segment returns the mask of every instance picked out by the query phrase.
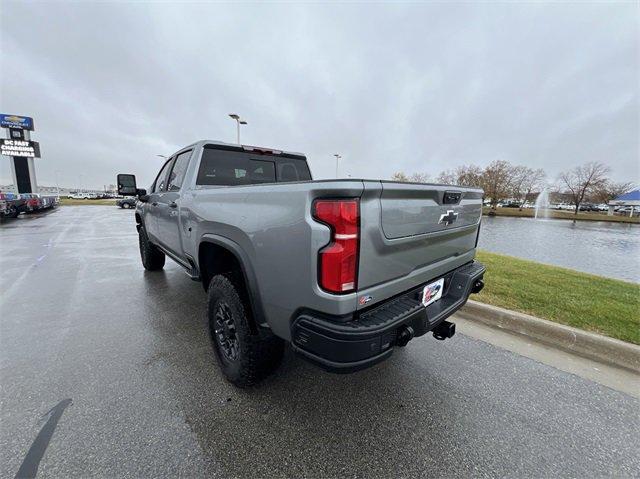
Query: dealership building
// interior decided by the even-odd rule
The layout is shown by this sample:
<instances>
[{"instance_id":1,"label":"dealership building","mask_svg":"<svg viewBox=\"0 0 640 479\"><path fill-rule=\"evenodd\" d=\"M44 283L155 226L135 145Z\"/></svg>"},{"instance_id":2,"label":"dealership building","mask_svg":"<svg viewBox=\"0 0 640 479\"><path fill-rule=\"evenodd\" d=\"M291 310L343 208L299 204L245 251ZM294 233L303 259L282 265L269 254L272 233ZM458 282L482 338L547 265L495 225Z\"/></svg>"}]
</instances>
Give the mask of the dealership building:
<instances>
[{"instance_id":1,"label":"dealership building","mask_svg":"<svg viewBox=\"0 0 640 479\"><path fill-rule=\"evenodd\" d=\"M616 208L623 207L630 207L629 214L630 217L633 216L635 211L640 211L640 188L620 196L609 202L609 206L608 215L613 215Z\"/></svg>"}]
</instances>

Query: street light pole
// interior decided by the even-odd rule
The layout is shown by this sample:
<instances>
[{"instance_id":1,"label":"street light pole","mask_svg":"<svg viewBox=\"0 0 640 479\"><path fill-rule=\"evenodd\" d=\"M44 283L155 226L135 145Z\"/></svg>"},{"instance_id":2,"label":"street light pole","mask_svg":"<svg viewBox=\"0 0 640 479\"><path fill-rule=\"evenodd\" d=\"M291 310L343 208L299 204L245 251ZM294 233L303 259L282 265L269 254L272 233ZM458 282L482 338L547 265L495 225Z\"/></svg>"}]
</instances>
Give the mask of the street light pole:
<instances>
[{"instance_id":1,"label":"street light pole","mask_svg":"<svg viewBox=\"0 0 640 479\"><path fill-rule=\"evenodd\" d=\"M59 181L58 176L59 170L55 170L56 187L57 189L57 198L59 199L60 196L59 191L60 191L59 186Z\"/></svg>"},{"instance_id":2,"label":"street light pole","mask_svg":"<svg viewBox=\"0 0 640 479\"><path fill-rule=\"evenodd\" d=\"M237 144L240 144L240 125L245 125L248 123L240 118L239 115L235 114L229 114L229 118L230 117L236 121L237 125Z\"/></svg>"},{"instance_id":3,"label":"street light pole","mask_svg":"<svg viewBox=\"0 0 640 479\"><path fill-rule=\"evenodd\" d=\"M338 177L338 160L342 158L341 155L337 154L334 154L334 155L336 158L336 180Z\"/></svg>"}]
</instances>

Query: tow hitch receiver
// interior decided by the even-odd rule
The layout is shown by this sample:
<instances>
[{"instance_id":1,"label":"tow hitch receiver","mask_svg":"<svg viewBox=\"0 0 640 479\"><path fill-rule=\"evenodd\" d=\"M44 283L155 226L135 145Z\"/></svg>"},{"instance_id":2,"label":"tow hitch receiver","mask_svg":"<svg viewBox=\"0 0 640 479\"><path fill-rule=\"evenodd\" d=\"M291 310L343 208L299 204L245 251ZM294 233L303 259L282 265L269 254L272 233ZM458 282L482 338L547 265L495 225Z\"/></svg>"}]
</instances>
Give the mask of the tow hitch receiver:
<instances>
[{"instance_id":1,"label":"tow hitch receiver","mask_svg":"<svg viewBox=\"0 0 640 479\"><path fill-rule=\"evenodd\" d=\"M440 323L437 327L433 329L433 335L435 339L440 340L444 340L453 337L455 334L455 324L445 320Z\"/></svg>"}]
</instances>

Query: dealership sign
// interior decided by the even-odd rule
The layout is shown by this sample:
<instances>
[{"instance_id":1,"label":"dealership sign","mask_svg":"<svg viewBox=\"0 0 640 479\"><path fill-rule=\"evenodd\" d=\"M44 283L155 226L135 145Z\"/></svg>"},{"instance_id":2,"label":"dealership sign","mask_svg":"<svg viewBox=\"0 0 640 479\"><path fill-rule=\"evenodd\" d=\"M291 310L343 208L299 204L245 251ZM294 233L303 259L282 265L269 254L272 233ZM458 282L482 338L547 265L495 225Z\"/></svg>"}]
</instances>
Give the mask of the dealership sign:
<instances>
[{"instance_id":1,"label":"dealership sign","mask_svg":"<svg viewBox=\"0 0 640 479\"><path fill-rule=\"evenodd\" d=\"M14 115L4 114L0 114L0 127L5 128L19 128L25 130L33 130L34 126L33 119L29 117Z\"/></svg>"},{"instance_id":2,"label":"dealership sign","mask_svg":"<svg viewBox=\"0 0 640 479\"><path fill-rule=\"evenodd\" d=\"M39 158L40 156L40 152L39 143L34 141L4 139L0 139L0 154L3 155L16 157Z\"/></svg>"}]
</instances>

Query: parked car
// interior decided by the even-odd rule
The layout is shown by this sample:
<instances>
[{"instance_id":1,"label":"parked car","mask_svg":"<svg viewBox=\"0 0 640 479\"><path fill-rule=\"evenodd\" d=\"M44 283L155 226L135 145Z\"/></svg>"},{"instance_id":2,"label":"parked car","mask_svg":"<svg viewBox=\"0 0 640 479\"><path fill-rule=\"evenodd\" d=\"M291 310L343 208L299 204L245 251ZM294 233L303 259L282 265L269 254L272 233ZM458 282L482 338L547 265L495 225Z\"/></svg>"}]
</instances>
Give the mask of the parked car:
<instances>
[{"instance_id":1,"label":"parked car","mask_svg":"<svg viewBox=\"0 0 640 479\"><path fill-rule=\"evenodd\" d=\"M600 211L597 205L589 203L585 203L580 205L580 211L595 212L596 212Z\"/></svg>"},{"instance_id":2,"label":"parked car","mask_svg":"<svg viewBox=\"0 0 640 479\"><path fill-rule=\"evenodd\" d=\"M32 193L21 193L18 198L25 200L24 208L26 213L34 212L42 208L43 203L41 199L38 194Z\"/></svg>"},{"instance_id":3,"label":"parked car","mask_svg":"<svg viewBox=\"0 0 640 479\"><path fill-rule=\"evenodd\" d=\"M41 199L41 209L45 209L54 208L57 206L59 201L57 197L53 196L42 196Z\"/></svg>"},{"instance_id":4,"label":"parked car","mask_svg":"<svg viewBox=\"0 0 640 479\"><path fill-rule=\"evenodd\" d=\"M72 193L69 197L72 199L89 199L89 195L85 193Z\"/></svg>"},{"instance_id":5,"label":"parked car","mask_svg":"<svg viewBox=\"0 0 640 479\"><path fill-rule=\"evenodd\" d=\"M119 199L116 201L116 205L121 208L127 209L131 208L135 208L137 200L137 198L133 197L126 197L128 198Z\"/></svg>"},{"instance_id":6,"label":"parked car","mask_svg":"<svg viewBox=\"0 0 640 479\"><path fill-rule=\"evenodd\" d=\"M14 218L18 216L20 212L22 204L24 206L24 200L19 200L17 196L11 192L5 193L0 193L0 217L7 217Z\"/></svg>"},{"instance_id":7,"label":"parked car","mask_svg":"<svg viewBox=\"0 0 640 479\"><path fill-rule=\"evenodd\" d=\"M575 205L563 203L561 203L556 206L558 206L557 209L562 210L575 211Z\"/></svg>"},{"instance_id":8,"label":"parked car","mask_svg":"<svg viewBox=\"0 0 640 479\"><path fill-rule=\"evenodd\" d=\"M474 260L478 239L483 190L475 188L353 179L313 181L304 154L201 140L178 151L163 165L148 191L137 189L135 175L118 175L119 194L139 196L135 214L142 264L148 271L162 270L167 255L182 267L193 280L201 281L207 293L208 326L215 354L225 377L237 386L248 386L276 369L287 341L295 353L328 370L346 373L369 367L389 357L395 348L405 346L411 339L431 332L439 341L454 336L455 326L446 319L465 304L470 294L481 291L485 266Z\"/></svg>"},{"instance_id":9,"label":"parked car","mask_svg":"<svg viewBox=\"0 0 640 479\"><path fill-rule=\"evenodd\" d=\"M520 208L521 206L519 203L515 202L507 202L502 205L502 207L507 208Z\"/></svg>"}]
</instances>

